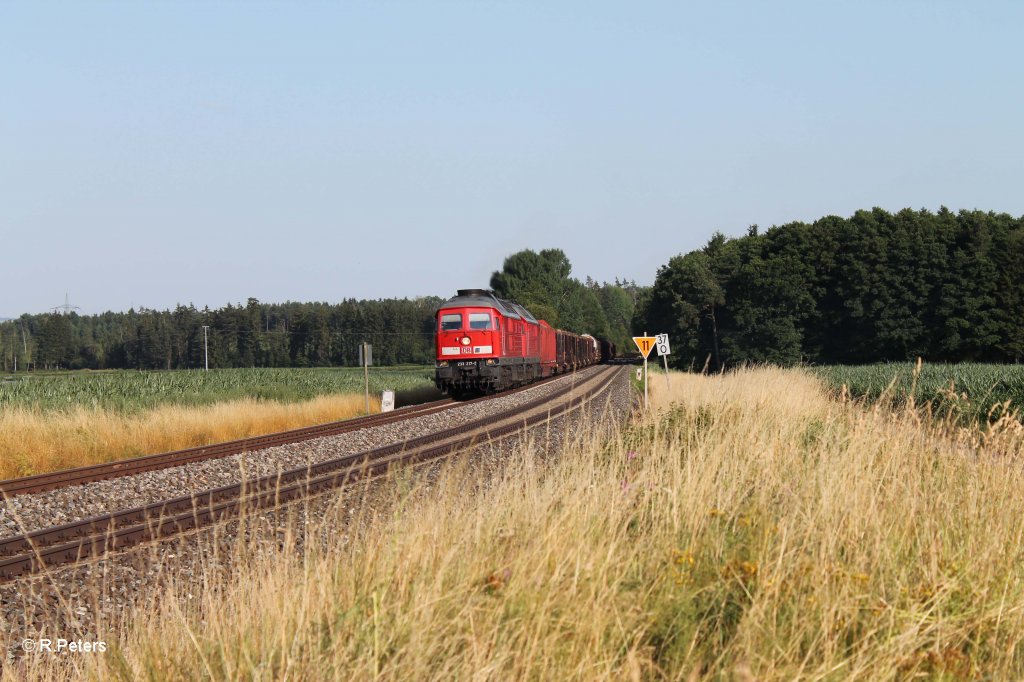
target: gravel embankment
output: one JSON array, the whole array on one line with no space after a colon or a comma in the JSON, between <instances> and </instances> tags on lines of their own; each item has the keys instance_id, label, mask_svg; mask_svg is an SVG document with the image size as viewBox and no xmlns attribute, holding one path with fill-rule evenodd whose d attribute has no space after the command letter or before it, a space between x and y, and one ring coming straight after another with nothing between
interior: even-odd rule
<instances>
[{"instance_id":1,"label":"gravel embankment","mask_svg":"<svg viewBox=\"0 0 1024 682\"><path fill-rule=\"evenodd\" d=\"M525 391L476 404L459 406L421 417L347 433L179 466L171 468L61 489L0 500L0 537L6 537L220 487L277 473L429 434L519 406L564 387L565 383L591 376L598 368L589 368L576 377L567 377Z\"/></svg>"},{"instance_id":2,"label":"gravel embankment","mask_svg":"<svg viewBox=\"0 0 1024 682\"><path fill-rule=\"evenodd\" d=\"M161 589L173 581L186 602L192 598L188 591L193 584L197 590L216 576L229 581L236 562L249 561L255 552L279 553L281 546L300 553L308 542L337 546L337 536L351 532L351 523L390 513L397 494L391 480L379 479L346 491L327 494L277 510L257 513L243 522L232 521L168 541L118 553L86 565L56 570L51 574L0 585L0 645L8 654L8 665L16 665L22 639L46 636L113 643L122 620L161 596ZM602 429L610 431L627 418L634 404L626 370L622 371L610 390L583 409L552 420L542 432L504 439L458 456L457 461L486 486L510 455L520 449L525 437L531 440L529 455L540 461L558 455L567 442L600 436ZM415 468L418 494L430 494L436 477L453 458L446 458ZM462 421L434 422L418 427L408 423L378 427L383 430L397 425L399 441ZM394 431L378 440L365 433L351 445L335 445L328 456L337 456L345 446L357 451L396 440ZM469 421L483 415L476 406L462 407L474 414L448 415L444 419ZM539 395L532 390L501 399L521 404ZM66 504L67 497L55 502L51 496L67 491L53 491L30 497L49 497L51 504ZM195 482L198 474L190 474L187 485L206 486ZM347 439L361 435L353 433L322 440ZM131 487L119 486L117 494L128 495ZM116 480L93 484L98 487L116 484ZM554 391L550 383L534 390ZM297 453L284 452L281 457L295 457ZM166 488L159 491L159 497L167 497ZM438 414L416 419L433 420ZM124 508L124 502L107 502ZM314 440L294 447L308 447ZM328 450L322 443L314 450ZM97 492L92 500L104 499ZM291 445L274 450L290 450Z\"/></svg>"}]
</instances>

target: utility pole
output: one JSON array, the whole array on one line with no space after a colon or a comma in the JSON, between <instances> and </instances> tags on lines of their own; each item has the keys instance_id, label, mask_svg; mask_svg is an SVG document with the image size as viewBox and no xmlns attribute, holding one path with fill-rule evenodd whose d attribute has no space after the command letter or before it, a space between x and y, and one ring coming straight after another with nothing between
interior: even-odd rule
<instances>
[{"instance_id":1,"label":"utility pole","mask_svg":"<svg viewBox=\"0 0 1024 682\"><path fill-rule=\"evenodd\" d=\"M27 366L31 366L31 356L29 356L27 348L27 340L25 326L23 323L20 328L23 341L24 354L26 355L26 360Z\"/></svg>"},{"instance_id":2,"label":"utility pole","mask_svg":"<svg viewBox=\"0 0 1024 682\"><path fill-rule=\"evenodd\" d=\"M205 371L209 371L208 352L208 333L209 325L203 325L204 335L204 347L205 367Z\"/></svg>"},{"instance_id":3,"label":"utility pole","mask_svg":"<svg viewBox=\"0 0 1024 682\"><path fill-rule=\"evenodd\" d=\"M69 295L70 294L66 293L65 302L63 305L54 307L52 310L56 312L60 312L65 315L69 315L72 311L80 309L78 306L74 306L70 304L69 299Z\"/></svg>"}]
</instances>

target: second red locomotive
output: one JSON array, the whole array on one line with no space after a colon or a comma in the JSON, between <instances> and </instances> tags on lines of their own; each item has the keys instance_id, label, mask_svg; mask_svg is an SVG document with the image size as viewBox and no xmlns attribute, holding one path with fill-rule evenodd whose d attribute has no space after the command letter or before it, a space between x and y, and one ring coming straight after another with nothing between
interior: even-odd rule
<instances>
[{"instance_id":1,"label":"second red locomotive","mask_svg":"<svg viewBox=\"0 0 1024 682\"><path fill-rule=\"evenodd\" d=\"M479 289L458 290L456 296L442 305L436 313L436 366L435 383L443 392L455 395L495 392L596 363L601 359L601 349L596 339L589 335L579 335L553 328L542 320L538 320L521 305L497 297L490 291Z\"/></svg>"}]
</instances>

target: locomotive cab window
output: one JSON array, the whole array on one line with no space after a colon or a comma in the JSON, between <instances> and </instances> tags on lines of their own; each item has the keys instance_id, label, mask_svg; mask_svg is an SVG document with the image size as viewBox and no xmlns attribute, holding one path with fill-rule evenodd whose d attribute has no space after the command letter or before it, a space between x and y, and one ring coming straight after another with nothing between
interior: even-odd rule
<instances>
[{"instance_id":1,"label":"locomotive cab window","mask_svg":"<svg viewBox=\"0 0 1024 682\"><path fill-rule=\"evenodd\" d=\"M456 331L462 328L462 314L445 314L441 316L441 331Z\"/></svg>"},{"instance_id":2,"label":"locomotive cab window","mask_svg":"<svg viewBox=\"0 0 1024 682\"><path fill-rule=\"evenodd\" d=\"M473 330L487 330L491 329L491 315L488 313L469 313L469 328Z\"/></svg>"}]
</instances>

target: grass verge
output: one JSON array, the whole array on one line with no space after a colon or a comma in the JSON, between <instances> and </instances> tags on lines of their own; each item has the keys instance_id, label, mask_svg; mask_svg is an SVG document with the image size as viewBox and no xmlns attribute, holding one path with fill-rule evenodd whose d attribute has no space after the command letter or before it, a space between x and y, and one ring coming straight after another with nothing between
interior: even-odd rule
<instances>
[{"instance_id":1,"label":"grass verge","mask_svg":"<svg viewBox=\"0 0 1024 682\"><path fill-rule=\"evenodd\" d=\"M249 398L229 401L213 405L192 407L164 405L142 412L127 413L100 408L73 407L62 411L48 411L21 407L5 408L0 415L0 479L10 478L208 444L344 419L365 414L365 396L348 394L321 396L308 400L287 404ZM371 398L371 411L379 411L379 398Z\"/></svg>"},{"instance_id":2,"label":"grass verge","mask_svg":"<svg viewBox=\"0 0 1024 682\"><path fill-rule=\"evenodd\" d=\"M654 409L608 442L596 440L571 447L556 461L539 461L525 448L494 481L455 468L428 488L408 493L396 485L390 510L364 509L345 522L326 514L322 544L283 539L284 549L250 556L229 576L209 575L195 584L172 585L123 631L109 634L113 652L76 663L79 672L106 679L778 679L1019 679L1024 677L1024 477L1024 426L1008 418L985 429L954 427L911 410L898 412L832 400L821 382L800 370L750 369L717 376L673 374L671 388L651 382ZM14 674L43 679L68 674L44 659L30 658Z\"/></svg>"}]
</instances>

